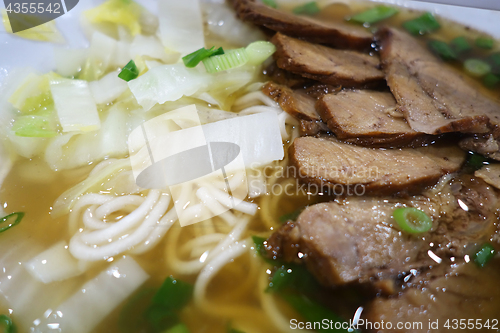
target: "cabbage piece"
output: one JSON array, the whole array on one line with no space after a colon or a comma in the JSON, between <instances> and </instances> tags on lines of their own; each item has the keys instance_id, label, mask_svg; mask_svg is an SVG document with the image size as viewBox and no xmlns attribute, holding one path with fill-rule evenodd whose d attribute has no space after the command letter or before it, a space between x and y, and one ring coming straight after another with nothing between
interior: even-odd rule
<instances>
[{"instance_id":1,"label":"cabbage piece","mask_svg":"<svg viewBox=\"0 0 500 333\"><path fill-rule=\"evenodd\" d=\"M160 60L166 63L176 63L180 56L180 53L170 51L167 53L162 43L154 36L149 36L137 35L134 39L130 46L130 54L131 58L135 58L137 56L147 56L151 58Z\"/></svg>"},{"instance_id":2,"label":"cabbage piece","mask_svg":"<svg viewBox=\"0 0 500 333\"><path fill-rule=\"evenodd\" d=\"M222 3L214 3L208 2L203 4L203 8L206 15L207 26L209 31L236 46L245 46L252 42L259 40L265 40L266 36L261 31L250 24L244 22L236 17L236 12L226 4Z\"/></svg>"},{"instance_id":3,"label":"cabbage piece","mask_svg":"<svg viewBox=\"0 0 500 333\"><path fill-rule=\"evenodd\" d=\"M89 163L96 162L108 157L121 157L127 154L128 150L127 141L128 136L132 129L136 127L142 122L142 118L137 114L128 112L118 104L115 104L105 113L100 131L91 132L80 134L70 133L53 138L47 147L45 153L45 160L52 169L56 170L69 169L86 165Z\"/></svg>"},{"instance_id":4,"label":"cabbage piece","mask_svg":"<svg viewBox=\"0 0 500 333\"><path fill-rule=\"evenodd\" d=\"M52 104L53 104L50 88L50 81L61 79L61 76L52 72L50 72L44 75L38 75L34 73L30 73L23 81L13 94L12 94L8 100L13 106L23 113L34 113Z\"/></svg>"},{"instance_id":5,"label":"cabbage piece","mask_svg":"<svg viewBox=\"0 0 500 333\"><path fill-rule=\"evenodd\" d=\"M85 132L98 130L101 125L96 105L87 82L82 80L59 79L50 82L50 86L56 109L63 132L69 132L80 131Z\"/></svg>"},{"instance_id":6,"label":"cabbage piece","mask_svg":"<svg viewBox=\"0 0 500 333\"><path fill-rule=\"evenodd\" d=\"M128 81L128 86L140 105L147 111L151 109L156 104L162 104L168 101L176 101L184 95L189 96L195 93L199 90L207 85L210 81L210 77L207 73L202 73L195 69L186 68L181 62L179 64L160 66L151 69L143 75L134 80Z\"/></svg>"},{"instance_id":7,"label":"cabbage piece","mask_svg":"<svg viewBox=\"0 0 500 333\"><path fill-rule=\"evenodd\" d=\"M134 36L141 33L141 26L139 22L141 17L142 7L133 1L131 0L108 0L99 6L88 10L84 13L88 20L93 23L110 23L127 27L132 35Z\"/></svg>"},{"instance_id":8,"label":"cabbage piece","mask_svg":"<svg viewBox=\"0 0 500 333\"><path fill-rule=\"evenodd\" d=\"M184 0L180 1L159 1L158 4L160 37L164 46L174 51L179 52L183 56L193 52L205 46L203 23L199 0Z\"/></svg>"},{"instance_id":9,"label":"cabbage piece","mask_svg":"<svg viewBox=\"0 0 500 333\"><path fill-rule=\"evenodd\" d=\"M17 32L13 35L27 39L45 42L49 42L58 43L62 44L66 42L63 36L56 27L55 20L53 20L48 22L34 27L29 29ZM9 33L13 33L8 16L6 11L2 11L2 19L5 31Z\"/></svg>"},{"instance_id":10,"label":"cabbage piece","mask_svg":"<svg viewBox=\"0 0 500 333\"><path fill-rule=\"evenodd\" d=\"M111 102L118 98L122 94L129 88L126 82L118 77L118 72L111 72L99 80L95 81L89 82L89 87L92 93L94 100L97 104L106 104Z\"/></svg>"},{"instance_id":11,"label":"cabbage piece","mask_svg":"<svg viewBox=\"0 0 500 333\"><path fill-rule=\"evenodd\" d=\"M70 255L66 241L60 241L46 250L40 253L25 263L24 266L34 278L46 284L55 281L61 281L82 274L88 266L85 262L81 262Z\"/></svg>"},{"instance_id":12,"label":"cabbage piece","mask_svg":"<svg viewBox=\"0 0 500 333\"><path fill-rule=\"evenodd\" d=\"M58 47L54 49L54 59L56 66L56 72L61 75L66 77L70 77L77 74L82 68L87 58L88 54L88 49L74 49L62 48Z\"/></svg>"},{"instance_id":13,"label":"cabbage piece","mask_svg":"<svg viewBox=\"0 0 500 333\"><path fill-rule=\"evenodd\" d=\"M44 108L45 109L36 113L36 114L20 116L15 119L12 129L17 136L26 137L40 137L47 138L56 136L58 134L57 127L57 118L55 115L53 104L48 107Z\"/></svg>"},{"instance_id":14,"label":"cabbage piece","mask_svg":"<svg viewBox=\"0 0 500 333\"><path fill-rule=\"evenodd\" d=\"M36 320L31 328L35 332L44 332L51 331L55 325L61 332L83 333L90 332L107 316L149 278L148 274L130 257L125 257L114 262L106 269L100 273L93 279L87 282L77 291L64 302L54 308L50 308L44 313L40 313L39 320Z\"/></svg>"}]
</instances>

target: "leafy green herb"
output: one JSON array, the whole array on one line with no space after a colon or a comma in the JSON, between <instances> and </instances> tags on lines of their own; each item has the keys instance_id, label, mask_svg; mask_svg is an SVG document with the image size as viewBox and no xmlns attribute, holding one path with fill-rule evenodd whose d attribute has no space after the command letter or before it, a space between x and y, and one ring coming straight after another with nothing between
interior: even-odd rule
<instances>
[{"instance_id":1,"label":"leafy green herb","mask_svg":"<svg viewBox=\"0 0 500 333\"><path fill-rule=\"evenodd\" d=\"M363 24L372 24L386 19L393 16L399 12L396 8L384 5L380 5L355 15L350 18L350 22L351 21L357 22Z\"/></svg>"},{"instance_id":2,"label":"leafy green herb","mask_svg":"<svg viewBox=\"0 0 500 333\"><path fill-rule=\"evenodd\" d=\"M139 73L139 71L134 61L130 59L129 63L126 64L118 75L118 77L128 82L129 81L134 79L138 77Z\"/></svg>"},{"instance_id":3,"label":"leafy green herb","mask_svg":"<svg viewBox=\"0 0 500 333\"><path fill-rule=\"evenodd\" d=\"M483 244L479 251L475 253L474 258L474 262L480 267L484 267L495 255L495 250L491 244L487 243Z\"/></svg>"},{"instance_id":4,"label":"leafy green herb","mask_svg":"<svg viewBox=\"0 0 500 333\"><path fill-rule=\"evenodd\" d=\"M489 164L489 159L480 154L470 151L469 150L469 155L466 164L466 168L471 169L474 171L481 169L483 166Z\"/></svg>"},{"instance_id":5,"label":"leafy green herb","mask_svg":"<svg viewBox=\"0 0 500 333\"><path fill-rule=\"evenodd\" d=\"M190 332L187 326L183 323L180 323L164 331L164 333L190 333Z\"/></svg>"},{"instance_id":6,"label":"leafy green herb","mask_svg":"<svg viewBox=\"0 0 500 333\"><path fill-rule=\"evenodd\" d=\"M313 322L320 322L325 319L327 319L335 323L338 322L345 322L343 319L325 307L304 295L296 294L284 294L280 296L287 302L299 313L303 316L306 321ZM333 328L329 331L338 332L353 332L353 329L337 329Z\"/></svg>"},{"instance_id":7,"label":"leafy green herb","mask_svg":"<svg viewBox=\"0 0 500 333\"><path fill-rule=\"evenodd\" d=\"M312 1L303 5L296 7L293 9L293 13L299 15L303 14L304 15L313 15L318 13L321 11L316 1Z\"/></svg>"},{"instance_id":8,"label":"leafy green herb","mask_svg":"<svg viewBox=\"0 0 500 333\"><path fill-rule=\"evenodd\" d=\"M394 219L403 231L414 234L422 233L428 231L432 226L432 221L430 217L424 212L416 208L408 207L400 208L394 210L393 215Z\"/></svg>"},{"instance_id":9,"label":"leafy green herb","mask_svg":"<svg viewBox=\"0 0 500 333\"><path fill-rule=\"evenodd\" d=\"M483 84L487 87L491 89L497 87L500 82L500 76L495 75L491 73L488 73L483 79Z\"/></svg>"},{"instance_id":10,"label":"leafy green herb","mask_svg":"<svg viewBox=\"0 0 500 333\"><path fill-rule=\"evenodd\" d=\"M301 208L294 211L283 215L279 217L279 221L282 223L284 223L291 220L294 221L297 219L300 214L304 209L305 208Z\"/></svg>"},{"instance_id":11,"label":"leafy green herb","mask_svg":"<svg viewBox=\"0 0 500 333\"><path fill-rule=\"evenodd\" d=\"M472 47L466 38L462 36L461 36L454 39L450 42L450 44L455 52L459 53L463 53L471 50L473 48Z\"/></svg>"},{"instance_id":12,"label":"leafy green herb","mask_svg":"<svg viewBox=\"0 0 500 333\"><path fill-rule=\"evenodd\" d=\"M191 68L193 68L197 66L203 60L212 56L225 54L224 53L224 51L222 47L217 48L216 50L214 45L213 47L209 49L201 48L200 49L189 54L183 57L182 59L186 67Z\"/></svg>"},{"instance_id":13,"label":"leafy green herb","mask_svg":"<svg viewBox=\"0 0 500 333\"><path fill-rule=\"evenodd\" d=\"M4 332L7 333L16 333L17 330L11 319L11 318L6 315L2 314L1 316L0 314L0 326L3 326L4 328Z\"/></svg>"},{"instance_id":14,"label":"leafy green herb","mask_svg":"<svg viewBox=\"0 0 500 333\"><path fill-rule=\"evenodd\" d=\"M258 236L252 236L252 239L255 245L255 248L258 254L259 254L263 257L267 256L266 255L266 251L265 246L266 238Z\"/></svg>"},{"instance_id":15,"label":"leafy green herb","mask_svg":"<svg viewBox=\"0 0 500 333\"><path fill-rule=\"evenodd\" d=\"M300 265L289 263L287 263L276 269L271 280L265 292L279 292L289 290L298 291L304 293L311 293L319 291L321 288L320 286L314 277L307 269L304 265Z\"/></svg>"},{"instance_id":16,"label":"leafy green herb","mask_svg":"<svg viewBox=\"0 0 500 333\"><path fill-rule=\"evenodd\" d=\"M403 27L409 32L414 35L423 35L437 30L441 27L439 23L436 19L431 13L428 12L417 18L403 23Z\"/></svg>"},{"instance_id":17,"label":"leafy green herb","mask_svg":"<svg viewBox=\"0 0 500 333\"><path fill-rule=\"evenodd\" d=\"M486 62L482 60L478 59L467 59L464 63L464 68L469 75L476 77L482 77L491 72L491 66Z\"/></svg>"},{"instance_id":18,"label":"leafy green herb","mask_svg":"<svg viewBox=\"0 0 500 333\"><path fill-rule=\"evenodd\" d=\"M4 217L0 218L0 229L0 233L1 233L11 228L20 223L23 218L25 214L26 213L20 212L14 212ZM7 225L3 226L1 225L4 225L7 221Z\"/></svg>"},{"instance_id":19,"label":"leafy green herb","mask_svg":"<svg viewBox=\"0 0 500 333\"><path fill-rule=\"evenodd\" d=\"M476 46L485 49L492 49L494 45L494 42L492 38L484 37L477 37L475 41Z\"/></svg>"},{"instance_id":20,"label":"leafy green herb","mask_svg":"<svg viewBox=\"0 0 500 333\"><path fill-rule=\"evenodd\" d=\"M273 8L277 8L277 4L275 0L262 0L263 3L268 6Z\"/></svg>"},{"instance_id":21,"label":"leafy green herb","mask_svg":"<svg viewBox=\"0 0 500 333\"><path fill-rule=\"evenodd\" d=\"M432 40L428 42L429 48L436 54L444 60L456 60L458 57L455 51L446 43L442 41L434 40Z\"/></svg>"},{"instance_id":22,"label":"leafy green herb","mask_svg":"<svg viewBox=\"0 0 500 333\"><path fill-rule=\"evenodd\" d=\"M487 60L488 62L492 67L492 73L499 75L500 75L500 53L494 53L490 55Z\"/></svg>"}]
</instances>

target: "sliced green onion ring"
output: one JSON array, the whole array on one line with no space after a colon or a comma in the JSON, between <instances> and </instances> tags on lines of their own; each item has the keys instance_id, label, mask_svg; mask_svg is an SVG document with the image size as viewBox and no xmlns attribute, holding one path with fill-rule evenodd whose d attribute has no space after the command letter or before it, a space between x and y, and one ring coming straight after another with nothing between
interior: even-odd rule
<instances>
[{"instance_id":1,"label":"sliced green onion ring","mask_svg":"<svg viewBox=\"0 0 500 333\"><path fill-rule=\"evenodd\" d=\"M139 71L134 61L130 60L123 68L119 74L118 73L118 77L128 82L129 81L134 79L138 77L139 73Z\"/></svg>"},{"instance_id":2,"label":"sliced green onion ring","mask_svg":"<svg viewBox=\"0 0 500 333\"><path fill-rule=\"evenodd\" d=\"M211 47L213 48L208 49L202 48L183 57L182 59L186 67L190 68L194 68L195 67L203 60L212 56L225 54L224 53L222 46L215 50L215 46Z\"/></svg>"},{"instance_id":3,"label":"sliced green onion ring","mask_svg":"<svg viewBox=\"0 0 500 333\"><path fill-rule=\"evenodd\" d=\"M228 50L225 54L213 56L208 58L203 59L203 63L208 73L214 73L231 69L239 67L247 63L249 59L245 48L238 48L240 49Z\"/></svg>"},{"instance_id":4,"label":"sliced green onion ring","mask_svg":"<svg viewBox=\"0 0 500 333\"><path fill-rule=\"evenodd\" d=\"M430 217L424 212L416 208L408 207L394 209L393 216L397 223L403 231L414 234L423 233L431 229L432 225L432 221Z\"/></svg>"},{"instance_id":5,"label":"sliced green onion ring","mask_svg":"<svg viewBox=\"0 0 500 333\"><path fill-rule=\"evenodd\" d=\"M440 57L444 60L456 60L458 57L455 51L446 43L442 41L434 40L432 40L428 42L429 48Z\"/></svg>"},{"instance_id":6,"label":"sliced green onion ring","mask_svg":"<svg viewBox=\"0 0 500 333\"><path fill-rule=\"evenodd\" d=\"M461 36L452 40L450 43L453 48L456 52L461 53L469 51L473 48L472 47L466 38L462 36Z\"/></svg>"},{"instance_id":7,"label":"sliced green onion ring","mask_svg":"<svg viewBox=\"0 0 500 333\"><path fill-rule=\"evenodd\" d=\"M313 15L318 13L321 11L316 1L312 1L303 5L296 7L293 9L293 13L299 15L303 14L304 15Z\"/></svg>"},{"instance_id":8,"label":"sliced green onion ring","mask_svg":"<svg viewBox=\"0 0 500 333\"><path fill-rule=\"evenodd\" d=\"M26 213L20 212L14 212L4 217L0 218L0 226L4 224L6 222L13 219L15 215L15 220L12 222L6 225L7 226L0 227L0 233L1 233L11 228L20 223L23 218L25 214Z\"/></svg>"},{"instance_id":9,"label":"sliced green onion ring","mask_svg":"<svg viewBox=\"0 0 500 333\"><path fill-rule=\"evenodd\" d=\"M440 28L440 24L436 19L431 13L428 12L417 18L403 23L403 27L409 32L414 35L421 35L432 32Z\"/></svg>"},{"instance_id":10,"label":"sliced green onion ring","mask_svg":"<svg viewBox=\"0 0 500 333\"><path fill-rule=\"evenodd\" d=\"M4 332L7 333L15 333L16 331L15 325L13 323L11 318L6 315L2 314L1 316L0 314L0 326L3 326L4 328Z\"/></svg>"},{"instance_id":11,"label":"sliced green onion ring","mask_svg":"<svg viewBox=\"0 0 500 333\"><path fill-rule=\"evenodd\" d=\"M477 77L482 77L491 72L491 66L486 62L482 60L478 59L467 59L464 63L464 67L467 73L472 76Z\"/></svg>"},{"instance_id":12,"label":"sliced green onion ring","mask_svg":"<svg viewBox=\"0 0 500 333\"><path fill-rule=\"evenodd\" d=\"M494 42L492 38L484 37L478 37L475 41L476 46L486 49L492 49L494 45Z\"/></svg>"},{"instance_id":13,"label":"sliced green onion ring","mask_svg":"<svg viewBox=\"0 0 500 333\"><path fill-rule=\"evenodd\" d=\"M495 255L495 250L491 244L487 243L486 243L484 244L483 244L479 251L474 254L474 262L480 267L484 267Z\"/></svg>"},{"instance_id":14,"label":"sliced green onion ring","mask_svg":"<svg viewBox=\"0 0 500 333\"><path fill-rule=\"evenodd\" d=\"M248 58L248 64L253 65L258 65L263 62L276 51L275 45L270 42L264 41L257 41L248 45L245 50L246 50Z\"/></svg>"},{"instance_id":15,"label":"sliced green onion ring","mask_svg":"<svg viewBox=\"0 0 500 333\"><path fill-rule=\"evenodd\" d=\"M350 20L356 22L363 24L372 24L383 20L393 16L399 12L396 8L390 6L380 5L363 12L357 14L351 17Z\"/></svg>"}]
</instances>

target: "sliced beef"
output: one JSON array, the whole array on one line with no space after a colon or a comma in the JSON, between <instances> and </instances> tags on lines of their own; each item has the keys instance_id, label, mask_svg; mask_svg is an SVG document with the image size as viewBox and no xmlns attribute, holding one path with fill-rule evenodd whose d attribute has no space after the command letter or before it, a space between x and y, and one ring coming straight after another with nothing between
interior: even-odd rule
<instances>
[{"instance_id":1,"label":"sliced beef","mask_svg":"<svg viewBox=\"0 0 500 333\"><path fill-rule=\"evenodd\" d=\"M490 238L495 232L497 219L495 215L497 198L494 191L486 184L479 180L464 178L443 177L438 184L419 195L406 198L386 197L382 198L350 197L307 207L299 216L296 221L290 221L271 236L268 241L268 249L271 257L284 259L289 262L304 263L323 285L336 286L353 282L373 282L377 280L396 280L400 274L412 270L414 274L425 271L431 266L436 266L438 261L448 262L453 258L462 258L467 254L473 253L475 248ZM417 235L411 235L401 232L393 217L393 211L399 207L415 207L425 212L432 218L433 226L428 232ZM458 203L458 199L463 200L465 196L484 205L479 211L472 202L467 202L468 210Z\"/></svg>"},{"instance_id":2,"label":"sliced beef","mask_svg":"<svg viewBox=\"0 0 500 333\"><path fill-rule=\"evenodd\" d=\"M322 188L330 188L335 192L336 186L359 185L368 193L380 195L401 192L415 193L424 187L435 184L442 175L459 169L464 160L464 152L454 146L448 146L441 148L427 148L423 151L412 149L378 149L361 147L322 138L303 137L295 139L290 149L290 159L293 166L297 168L300 177L303 181L316 184Z\"/></svg>"},{"instance_id":3,"label":"sliced beef","mask_svg":"<svg viewBox=\"0 0 500 333\"><path fill-rule=\"evenodd\" d=\"M362 138L366 141L372 140L378 144L384 143L397 143L401 144L408 143L417 136L421 134L411 129L402 115L396 111L396 102L391 93L359 90L345 90L338 93L325 95L320 98L318 102L317 107L322 119L326 122L328 126L337 137L342 139L351 138Z\"/></svg>"},{"instance_id":4,"label":"sliced beef","mask_svg":"<svg viewBox=\"0 0 500 333\"><path fill-rule=\"evenodd\" d=\"M271 237L269 244L275 249L282 251L285 261L291 261L297 258L300 252L308 268L323 285L337 285L349 283L355 281L367 281L378 273L375 269L394 267L395 274L408 268L406 257L415 258L425 245L421 239L402 236L396 228L391 227L392 215L395 205L372 199L365 200L354 198L343 203L334 202L317 204L307 208L301 213L296 222L291 222L281 231ZM377 205L377 210L371 209Z\"/></svg>"},{"instance_id":5,"label":"sliced beef","mask_svg":"<svg viewBox=\"0 0 500 333\"><path fill-rule=\"evenodd\" d=\"M308 17L295 15L291 13L269 7L258 1L252 0L232 0L238 16L241 19L277 32L281 32L288 35L303 38L317 43L328 44L338 48L359 49L369 49L374 37L368 30L358 26L346 23L342 23L331 21L326 22Z\"/></svg>"},{"instance_id":6,"label":"sliced beef","mask_svg":"<svg viewBox=\"0 0 500 333\"><path fill-rule=\"evenodd\" d=\"M325 84L340 85L348 87L377 87L385 84L383 72L379 69L380 63L378 56L372 56L355 51L339 50L297 39L278 33L271 40L278 50L274 55L278 67L310 79L316 80Z\"/></svg>"},{"instance_id":7,"label":"sliced beef","mask_svg":"<svg viewBox=\"0 0 500 333\"><path fill-rule=\"evenodd\" d=\"M488 135L476 135L464 138L459 143L459 145L462 149L476 152L480 154L496 160L500 160L500 144L499 139L495 139L493 133Z\"/></svg>"},{"instance_id":8,"label":"sliced beef","mask_svg":"<svg viewBox=\"0 0 500 333\"><path fill-rule=\"evenodd\" d=\"M363 315L364 319L373 323L386 322L385 329L367 329L371 332L439 332L447 330L444 325L447 323L458 330L464 331L460 324L472 322L476 325L476 318L481 325L473 328L480 332L487 319L490 327L494 319L496 323L500 317L500 288L498 288L498 277L500 273L500 260L492 260L485 268L478 268L475 264L462 262L457 265L453 265L446 274L428 274L437 276L431 276L429 280L425 276L421 278L422 283L415 283L404 292L397 296L389 298L378 298L373 301ZM397 327L398 322L409 325L405 327ZM392 328L387 330L387 322L391 323ZM429 327L429 323L433 323L433 327ZM423 326L417 326L419 322ZM495 326L499 328L500 323Z\"/></svg>"},{"instance_id":9,"label":"sliced beef","mask_svg":"<svg viewBox=\"0 0 500 333\"><path fill-rule=\"evenodd\" d=\"M483 167L475 172L475 176L480 178L482 179L487 183L493 186L498 189L500 189L500 164L490 164L492 165L487 165Z\"/></svg>"},{"instance_id":10,"label":"sliced beef","mask_svg":"<svg viewBox=\"0 0 500 333\"><path fill-rule=\"evenodd\" d=\"M312 80L305 78L301 76L282 69L277 66L275 62L274 62L266 68L265 73L272 81L278 84L286 86L290 88L301 88L305 86L313 84Z\"/></svg>"},{"instance_id":11,"label":"sliced beef","mask_svg":"<svg viewBox=\"0 0 500 333\"><path fill-rule=\"evenodd\" d=\"M271 82L267 82L262 89L265 94L274 99L278 103L279 103L282 109L296 118L305 120L316 121L322 120L316 111L315 106L316 100L308 95L303 90L293 90L285 86Z\"/></svg>"},{"instance_id":12,"label":"sliced beef","mask_svg":"<svg viewBox=\"0 0 500 333\"><path fill-rule=\"evenodd\" d=\"M300 120L299 129L299 135L302 136L315 136L329 133L330 131L326 124L325 123L321 121L305 120Z\"/></svg>"},{"instance_id":13,"label":"sliced beef","mask_svg":"<svg viewBox=\"0 0 500 333\"><path fill-rule=\"evenodd\" d=\"M398 103L398 107L403 113L411 128L418 132L430 134L437 134L449 132L480 133L490 132L492 126L500 125L500 104L480 94L476 88L461 74L444 64L418 43L416 39L406 33L393 28L383 28L378 34L379 43L381 47L380 55L386 75L387 83Z\"/></svg>"}]
</instances>

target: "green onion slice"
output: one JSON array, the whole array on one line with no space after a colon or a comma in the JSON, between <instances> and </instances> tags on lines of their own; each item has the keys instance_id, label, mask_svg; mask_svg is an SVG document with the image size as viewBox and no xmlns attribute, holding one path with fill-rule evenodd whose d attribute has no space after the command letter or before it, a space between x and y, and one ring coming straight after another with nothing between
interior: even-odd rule
<instances>
[{"instance_id":1,"label":"green onion slice","mask_svg":"<svg viewBox=\"0 0 500 333\"><path fill-rule=\"evenodd\" d=\"M313 15L318 13L321 11L319 7L316 2L317 1L312 1L303 5L296 7L293 9L293 13L299 15Z\"/></svg>"},{"instance_id":2,"label":"green onion slice","mask_svg":"<svg viewBox=\"0 0 500 333\"><path fill-rule=\"evenodd\" d=\"M23 218L25 214L22 212L14 212L2 218L0 218L0 229L0 233L1 233L11 228L20 223ZM6 221L8 224L4 226L2 226Z\"/></svg>"},{"instance_id":3,"label":"green onion slice","mask_svg":"<svg viewBox=\"0 0 500 333\"><path fill-rule=\"evenodd\" d=\"M444 60L456 60L458 57L455 51L446 43L442 41L432 40L428 43L430 49L436 54Z\"/></svg>"},{"instance_id":4,"label":"green onion slice","mask_svg":"<svg viewBox=\"0 0 500 333\"><path fill-rule=\"evenodd\" d=\"M466 38L462 36L461 36L452 40L450 43L453 49L458 53L463 53L471 50L473 48L472 47Z\"/></svg>"},{"instance_id":5,"label":"green onion slice","mask_svg":"<svg viewBox=\"0 0 500 333\"><path fill-rule=\"evenodd\" d=\"M481 169L484 165L488 165L489 163L487 158L480 154L470 151L469 150L469 155L466 163L467 167L471 168L475 171Z\"/></svg>"},{"instance_id":6,"label":"green onion slice","mask_svg":"<svg viewBox=\"0 0 500 333\"><path fill-rule=\"evenodd\" d=\"M265 41L257 41L248 45L245 49L248 57L248 64L253 65L258 65L263 62L276 51L276 47L273 43Z\"/></svg>"},{"instance_id":7,"label":"green onion slice","mask_svg":"<svg viewBox=\"0 0 500 333\"><path fill-rule=\"evenodd\" d=\"M491 89L495 88L500 82L500 76L495 75L491 73L488 73L483 79L483 84L487 87Z\"/></svg>"},{"instance_id":8,"label":"green onion slice","mask_svg":"<svg viewBox=\"0 0 500 333\"><path fill-rule=\"evenodd\" d=\"M263 3L268 6L273 8L277 8L277 4L275 0L262 0Z\"/></svg>"},{"instance_id":9,"label":"green onion slice","mask_svg":"<svg viewBox=\"0 0 500 333\"><path fill-rule=\"evenodd\" d=\"M208 73L214 73L235 68L239 67L247 63L249 59L245 48L238 48L240 49L229 50L224 54L218 55L203 59L202 61Z\"/></svg>"},{"instance_id":10,"label":"green onion slice","mask_svg":"<svg viewBox=\"0 0 500 333\"><path fill-rule=\"evenodd\" d=\"M484 267L495 255L495 250L491 244L487 243L486 243L484 244L483 244L479 251L474 254L474 262L480 267Z\"/></svg>"},{"instance_id":11,"label":"green onion slice","mask_svg":"<svg viewBox=\"0 0 500 333\"><path fill-rule=\"evenodd\" d=\"M440 28L440 24L436 19L431 13L428 12L417 18L403 23L403 27L409 32L414 35L423 35L437 30Z\"/></svg>"},{"instance_id":12,"label":"green onion slice","mask_svg":"<svg viewBox=\"0 0 500 333\"><path fill-rule=\"evenodd\" d=\"M0 314L0 326L3 326L4 328L4 332L7 333L15 333L16 331L15 325L13 323L11 319L11 318L6 315L2 314L1 316Z\"/></svg>"},{"instance_id":13,"label":"green onion slice","mask_svg":"<svg viewBox=\"0 0 500 333\"><path fill-rule=\"evenodd\" d=\"M467 73L472 76L477 77L482 77L491 72L491 66L486 62L482 60L478 59L467 59L464 63L464 67Z\"/></svg>"},{"instance_id":14,"label":"green onion slice","mask_svg":"<svg viewBox=\"0 0 500 333\"><path fill-rule=\"evenodd\" d=\"M429 230L432 226L432 221L430 217L424 212L416 208L407 207L403 208L398 208L393 212L393 216L397 223L403 231L414 234L423 233Z\"/></svg>"},{"instance_id":15,"label":"green onion slice","mask_svg":"<svg viewBox=\"0 0 500 333\"><path fill-rule=\"evenodd\" d=\"M139 71L134 61L132 59L130 62L126 64L118 75L118 77L128 82L129 81L134 79L138 77L139 73Z\"/></svg>"},{"instance_id":16,"label":"green onion slice","mask_svg":"<svg viewBox=\"0 0 500 333\"><path fill-rule=\"evenodd\" d=\"M164 331L164 333L190 333L190 332L187 326L183 323L180 323Z\"/></svg>"},{"instance_id":17,"label":"green onion slice","mask_svg":"<svg viewBox=\"0 0 500 333\"><path fill-rule=\"evenodd\" d=\"M213 47L209 49L201 48L198 50L183 57L182 59L186 67L191 68L195 67L203 60L212 56L225 54L224 53L224 51L222 47L217 48L216 50L214 45Z\"/></svg>"},{"instance_id":18,"label":"green onion slice","mask_svg":"<svg viewBox=\"0 0 500 333\"><path fill-rule=\"evenodd\" d=\"M476 46L486 49L492 49L494 45L494 42L492 38L484 37L478 37L475 41Z\"/></svg>"},{"instance_id":19,"label":"green onion slice","mask_svg":"<svg viewBox=\"0 0 500 333\"><path fill-rule=\"evenodd\" d=\"M355 15L350 18L351 21L357 22L363 24L372 24L383 20L393 16L398 13L397 9L393 7L381 5L382 6L377 6L368 10Z\"/></svg>"}]
</instances>

